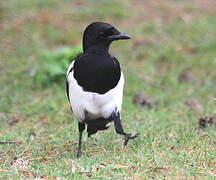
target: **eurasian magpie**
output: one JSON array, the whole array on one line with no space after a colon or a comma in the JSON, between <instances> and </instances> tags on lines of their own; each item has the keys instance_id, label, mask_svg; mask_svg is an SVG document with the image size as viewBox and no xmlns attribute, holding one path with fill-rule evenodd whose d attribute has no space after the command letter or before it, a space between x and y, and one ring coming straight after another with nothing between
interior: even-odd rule
<instances>
[{"instance_id":1,"label":"eurasian magpie","mask_svg":"<svg viewBox=\"0 0 216 180\"><path fill-rule=\"evenodd\" d=\"M77 56L73 62L70 65L67 71L66 78L66 89L69 102L73 113L78 122L79 136L79 142L77 154L77 158L81 156L81 152L82 134L85 129L85 126L87 126L88 137L100 130L104 130L108 128L109 124L114 121L115 131L119 134L125 136L124 146L126 146L129 140L136 138L139 134L133 135L125 133L121 124L120 115L123 95L124 77L117 59L113 56L109 54L109 47L112 42L118 40L131 39L128 35L120 32L110 24L101 22L94 22L87 26L84 32L83 39L83 53Z\"/></svg>"}]
</instances>

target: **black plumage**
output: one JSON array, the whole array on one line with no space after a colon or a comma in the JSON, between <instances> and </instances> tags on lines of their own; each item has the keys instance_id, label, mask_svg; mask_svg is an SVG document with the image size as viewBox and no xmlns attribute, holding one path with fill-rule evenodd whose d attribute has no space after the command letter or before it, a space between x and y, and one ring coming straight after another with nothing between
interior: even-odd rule
<instances>
[{"instance_id":1,"label":"black plumage","mask_svg":"<svg viewBox=\"0 0 216 180\"><path fill-rule=\"evenodd\" d=\"M128 140L136 138L138 134L133 136L124 132L121 124L120 115L123 92L124 78L118 61L116 58L109 54L109 46L113 41L130 38L129 36L123 33L119 32L116 28L109 24L100 22L96 22L91 24L85 29L83 37L83 53L77 56L74 62L72 62L68 69L67 73L66 90L69 102L70 102L71 108L78 122L79 136L79 143L77 157L81 157L81 150L82 134L85 129L86 124L87 126L88 137L94 134L98 131L107 129L110 122L114 122L116 132L124 136L125 138L124 145L128 144Z\"/></svg>"}]
</instances>

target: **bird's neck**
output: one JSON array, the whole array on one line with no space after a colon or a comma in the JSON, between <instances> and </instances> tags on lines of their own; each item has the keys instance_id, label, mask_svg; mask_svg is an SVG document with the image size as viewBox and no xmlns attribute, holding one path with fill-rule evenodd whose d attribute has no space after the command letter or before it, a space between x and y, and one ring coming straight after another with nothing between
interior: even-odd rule
<instances>
[{"instance_id":1,"label":"bird's neck","mask_svg":"<svg viewBox=\"0 0 216 180\"><path fill-rule=\"evenodd\" d=\"M110 43L108 42L106 43L102 42L104 43L99 43L91 45L86 47L84 45L84 53L95 54L99 54L108 55L109 53L109 49Z\"/></svg>"}]
</instances>

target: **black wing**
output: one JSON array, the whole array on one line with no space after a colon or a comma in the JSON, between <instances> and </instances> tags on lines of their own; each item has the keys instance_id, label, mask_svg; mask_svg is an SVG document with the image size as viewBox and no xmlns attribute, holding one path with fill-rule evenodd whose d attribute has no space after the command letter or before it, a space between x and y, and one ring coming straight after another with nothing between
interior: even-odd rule
<instances>
[{"instance_id":1,"label":"black wing","mask_svg":"<svg viewBox=\"0 0 216 180\"><path fill-rule=\"evenodd\" d=\"M78 85L82 87L84 91L97 93L102 94L104 94L115 87L118 83L120 79L121 73L121 71L119 63L116 58L109 56L105 56L94 54L90 54L81 57L75 61L74 66L74 77L77 81Z\"/></svg>"}]
</instances>

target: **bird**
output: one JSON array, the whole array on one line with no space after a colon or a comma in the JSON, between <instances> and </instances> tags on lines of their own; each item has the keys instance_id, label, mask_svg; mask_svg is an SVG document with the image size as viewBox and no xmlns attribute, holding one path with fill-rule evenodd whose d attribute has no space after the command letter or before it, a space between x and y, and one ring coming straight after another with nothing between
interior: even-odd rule
<instances>
[{"instance_id":1,"label":"bird","mask_svg":"<svg viewBox=\"0 0 216 180\"><path fill-rule=\"evenodd\" d=\"M124 76L121 70L120 64L116 57L112 56L109 52L110 45L113 41L130 39L130 36L120 31L112 25L104 22L93 22L86 27L83 34L82 45L83 43L83 53L80 54L72 61L67 70L66 77L66 91L71 109L78 123L79 138L77 154L76 155L77 158L81 157L82 153L81 147L82 145L82 136L83 132L87 126L88 138L100 130L106 130L112 122L114 122L115 132L124 136L124 146L126 146L129 140L136 138L139 134L132 135L129 133L125 133L122 126L121 119L121 109L123 96L124 80Z\"/></svg>"}]
</instances>

